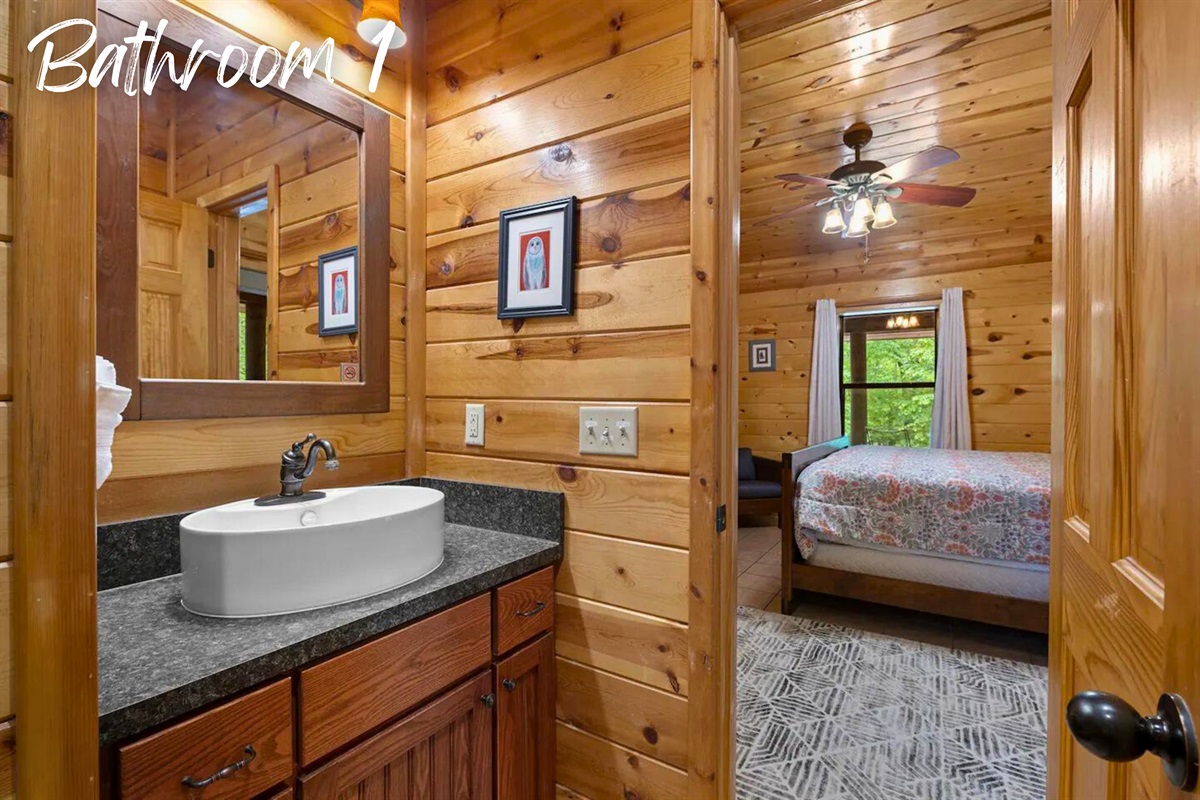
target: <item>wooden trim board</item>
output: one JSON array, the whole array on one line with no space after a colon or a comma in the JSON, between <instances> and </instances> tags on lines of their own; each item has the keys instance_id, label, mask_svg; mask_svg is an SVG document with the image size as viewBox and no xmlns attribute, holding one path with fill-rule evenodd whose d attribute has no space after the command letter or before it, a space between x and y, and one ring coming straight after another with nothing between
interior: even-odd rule
<instances>
[{"instance_id":1,"label":"wooden trim board","mask_svg":"<svg viewBox=\"0 0 1200 800\"><path fill-rule=\"evenodd\" d=\"M737 361L733 344L736 340L737 259L728 256L737 249L733 222L739 187L724 170L736 148L736 130L731 128L730 110L736 108L736 73L730 74L728 60L737 58L718 0L695 0L692 5L691 148L692 201L690 208L692 268L690 345L691 460L688 639L689 645L689 684L688 797L725 799L734 797L734 716L736 503L735 433L737 406L731 399L736 388ZM727 521L724 531L718 525L719 513Z\"/></svg>"},{"instance_id":2,"label":"wooden trim board","mask_svg":"<svg viewBox=\"0 0 1200 800\"><path fill-rule=\"evenodd\" d=\"M63 94L36 90L42 52L13 46L16 133L13 152L17 179L13 198L15 213L11 307L13 399L12 418L12 510L15 536L14 605L16 704L20 743L16 751L17 794L25 800L95 797L99 785L95 519L95 426L96 146L96 92L85 85ZM95 3L88 0L43 0L37 3L12 2L11 42L25 43L53 23L75 19L96 20ZM56 48L74 49L84 42L78 26L55 35Z\"/></svg>"}]
</instances>

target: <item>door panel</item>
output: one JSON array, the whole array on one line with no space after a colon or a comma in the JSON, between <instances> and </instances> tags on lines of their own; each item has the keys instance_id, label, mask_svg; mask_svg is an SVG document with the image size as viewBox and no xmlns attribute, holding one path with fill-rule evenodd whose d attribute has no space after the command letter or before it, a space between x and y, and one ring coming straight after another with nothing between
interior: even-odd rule
<instances>
[{"instance_id":1,"label":"door panel","mask_svg":"<svg viewBox=\"0 0 1200 800\"><path fill-rule=\"evenodd\" d=\"M490 673L482 673L300 779L300 800L338 800L345 798L385 798L389 800L432 800L437 797L458 800L492 800L492 767L493 717Z\"/></svg>"},{"instance_id":2,"label":"door panel","mask_svg":"<svg viewBox=\"0 0 1200 800\"><path fill-rule=\"evenodd\" d=\"M1050 795L1081 800L1176 797L1157 759L1149 755L1128 764L1109 764L1090 754L1071 737L1064 720L1065 703L1078 691L1097 690L1119 695L1144 714L1153 714L1161 692L1180 692L1194 712L1200 702L1199 591L1200 539L1194 532L1200 482L1197 470L1198 353L1196 256L1200 251L1200 185L1196 183L1200 108L1193 85L1199 64L1200 4L1152 0L1065 0L1054 5L1054 415Z\"/></svg>"},{"instance_id":3,"label":"door panel","mask_svg":"<svg viewBox=\"0 0 1200 800\"><path fill-rule=\"evenodd\" d=\"M547 633L506 658L496 666L497 724L497 779L496 800L553 800L555 793L555 654L553 634Z\"/></svg>"},{"instance_id":4,"label":"door panel","mask_svg":"<svg viewBox=\"0 0 1200 800\"><path fill-rule=\"evenodd\" d=\"M139 206L139 225L140 361L141 378L209 378L209 279L207 262L209 213L198 206L142 191Z\"/></svg>"}]
</instances>

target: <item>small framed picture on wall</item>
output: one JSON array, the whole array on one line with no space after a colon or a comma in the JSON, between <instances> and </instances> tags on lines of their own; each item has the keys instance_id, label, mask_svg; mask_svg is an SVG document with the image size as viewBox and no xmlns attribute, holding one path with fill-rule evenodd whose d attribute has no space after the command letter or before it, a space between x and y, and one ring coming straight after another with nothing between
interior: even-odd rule
<instances>
[{"instance_id":1,"label":"small framed picture on wall","mask_svg":"<svg viewBox=\"0 0 1200 800\"><path fill-rule=\"evenodd\" d=\"M575 224L577 201L574 196L563 199L502 211L500 215L500 247L498 315L500 319L572 315L574 310L573 280L576 257Z\"/></svg>"},{"instance_id":2,"label":"small framed picture on wall","mask_svg":"<svg viewBox=\"0 0 1200 800\"><path fill-rule=\"evenodd\" d=\"M356 333L359 327L358 276L357 247L348 248L320 255L318 259L318 284L319 336L324 337Z\"/></svg>"},{"instance_id":3,"label":"small framed picture on wall","mask_svg":"<svg viewBox=\"0 0 1200 800\"><path fill-rule=\"evenodd\" d=\"M776 340L754 340L749 342L749 371L776 371Z\"/></svg>"}]
</instances>

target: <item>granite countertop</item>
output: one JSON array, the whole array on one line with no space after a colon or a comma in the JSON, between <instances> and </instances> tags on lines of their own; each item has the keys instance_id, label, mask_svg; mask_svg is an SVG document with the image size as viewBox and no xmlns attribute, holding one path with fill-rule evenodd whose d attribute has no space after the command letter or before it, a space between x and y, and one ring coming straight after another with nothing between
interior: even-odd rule
<instances>
[{"instance_id":1,"label":"granite countertop","mask_svg":"<svg viewBox=\"0 0 1200 800\"><path fill-rule=\"evenodd\" d=\"M562 541L447 523L445 531L445 562L432 574L391 592L325 609L265 618L230 620L205 618L191 614L180 606L180 576L172 575L101 591L98 595L100 744L109 744L131 736L446 607L558 560L562 554Z\"/></svg>"}]
</instances>

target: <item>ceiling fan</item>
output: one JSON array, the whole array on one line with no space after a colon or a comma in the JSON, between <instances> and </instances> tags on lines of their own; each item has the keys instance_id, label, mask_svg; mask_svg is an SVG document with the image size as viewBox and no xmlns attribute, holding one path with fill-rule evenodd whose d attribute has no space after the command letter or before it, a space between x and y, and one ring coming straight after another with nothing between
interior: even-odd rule
<instances>
[{"instance_id":1,"label":"ceiling fan","mask_svg":"<svg viewBox=\"0 0 1200 800\"><path fill-rule=\"evenodd\" d=\"M858 122L850 126L843 134L843 143L855 151L854 161L839 167L826 178L791 173L775 176L784 182L826 187L832 194L815 202L787 212L779 217L797 213L808 208L833 205L826 213L822 231L828 234L839 234L844 238L864 237L873 229L884 229L897 223L890 201L957 207L965 206L973 199L977 190L967 187L953 187L906 182L908 178L958 160L959 156L953 149L936 145L889 166L881 162L861 159L861 151L872 138L872 129L865 123Z\"/></svg>"}]
</instances>

